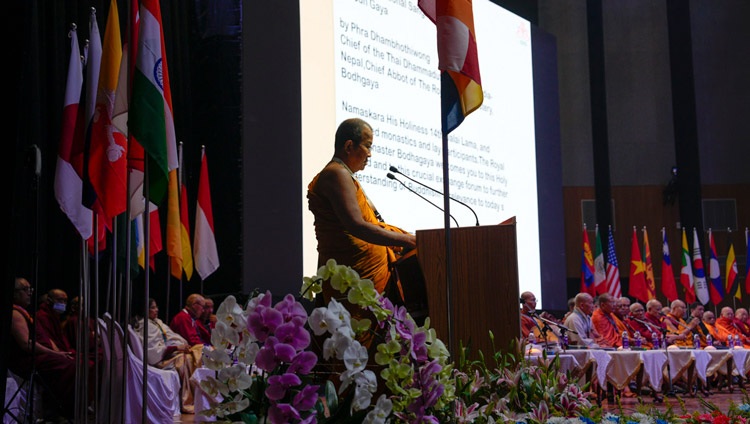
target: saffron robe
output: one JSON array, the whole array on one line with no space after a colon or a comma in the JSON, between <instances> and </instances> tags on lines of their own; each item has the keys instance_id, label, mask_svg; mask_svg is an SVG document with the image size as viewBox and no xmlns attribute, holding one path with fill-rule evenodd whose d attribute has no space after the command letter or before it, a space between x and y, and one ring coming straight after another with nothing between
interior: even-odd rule
<instances>
[{"instance_id":1,"label":"saffron robe","mask_svg":"<svg viewBox=\"0 0 750 424\"><path fill-rule=\"evenodd\" d=\"M622 346L622 336L619 330L623 325L621 321L612 313L606 313L599 308L597 308L593 313L591 318L593 326L599 336L595 339L597 344L601 347L618 347Z\"/></svg>"}]
</instances>

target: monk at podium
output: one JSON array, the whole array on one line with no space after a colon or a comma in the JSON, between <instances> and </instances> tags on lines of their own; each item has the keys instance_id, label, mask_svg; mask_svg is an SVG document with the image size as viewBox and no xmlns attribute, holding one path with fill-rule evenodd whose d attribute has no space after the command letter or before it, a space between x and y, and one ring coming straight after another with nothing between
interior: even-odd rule
<instances>
[{"instance_id":1,"label":"monk at podium","mask_svg":"<svg viewBox=\"0 0 750 424\"><path fill-rule=\"evenodd\" d=\"M361 278L371 280L378 292L383 293L389 284L399 286L394 268L399 251L416 248L416 237L401 228L385 223L357 180L354 174L367 166L373 143L373 129L366 121L356 118L344 120L339 126L335 135L333 157L308 185L308 207L314 215L314 224L317 241L318 265L323 266L330 259L335 259L338 264L349 266L357 272ZM328 283L323 286L323 300L327 303L333 297L340 297Z\"/></svg>"}]
</instances>

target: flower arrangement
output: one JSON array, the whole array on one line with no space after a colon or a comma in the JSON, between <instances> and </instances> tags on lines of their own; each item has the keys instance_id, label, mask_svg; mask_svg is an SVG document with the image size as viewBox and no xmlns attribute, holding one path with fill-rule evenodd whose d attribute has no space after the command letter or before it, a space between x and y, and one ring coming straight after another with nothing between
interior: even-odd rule
<instances>
[{"instance_id":1,"label":"flower arrangement","mask_svg":"<svg viewBox=\"0 0 750 424\"><path fill-rule=\"evenodd\" d=\"M371 281L362 278L352 269L330 260L313 276L304 278L299 298L288 294L274 304L270 291L255 295L242 307L233 295L226 298L217 309L217 324L212 333L213 349L204 350L203 364L216 372L199 385L214 401L209 409L198 413L216 418L218 422L267 423L384 423L388 422L421 423L600 423L746 423L750 417L750 398L740 405L732 405L726 415L706 401L702 412L689 412L682 408L682 414L675 414L670 407L665 413L643 405L629 415L620 408L619 414L605 413L588 399L594 395L578 382L579 376L561 372L559 358L543 356L534 360L526 358L524 341L516 338L504 352L495 349L493 333L489 334L495 352L488 358L480 351L477 360L468 361L469 348L461 347L457 365L449 361L449 352L426 320L420 327L402 306L395 305L376 291ZM323 284L329 284L339 295L308 313L302 303L321 293ZM355 319L350 312L359 308L371 318ZM359 341L370 337L370 350ZM335 370L327 375L319 370L326 368Z\"/></svg>"},{"instance_id":2,"label":"flower arrangement","mask_svg":"<svg viewBox=\"0 0 750 424\"><path fill-rule=\"evenodd\" d=\"M235 297L229 296L217 309L217 323L212 335L213 350L204 350L204 366L216 371L215 375L201 382L201 387L209 396L222 399L200 414L217 417L219 421L254 423L263 418L272 423L352 422L382 423L391 416L402 422L421 423L445 422L455 390L448 350L429 327L429 321L419 327L406 310L379 294L370 280L363 279L352 269L329 260L314 277L304 277L301 297L309 300L322 291L322 284L328 282L343 297L330 300L327 306L313 309L309 316L303 305L290 294L274 305L269 291L252 298L244 308L237 304ZM339 386L335 391L333 381L321 382L313 371L319 361L338 362L344 371L337 375ZM342 302L368 311L377 321L354 319ZM377 351L371 359L367 348L358 341L358 336L367 335L373 336ZM319 356L310 350L312 335L323 338ZM385 389L374 404L372 399L381 381Z\"/></svg>"}]
</instances>

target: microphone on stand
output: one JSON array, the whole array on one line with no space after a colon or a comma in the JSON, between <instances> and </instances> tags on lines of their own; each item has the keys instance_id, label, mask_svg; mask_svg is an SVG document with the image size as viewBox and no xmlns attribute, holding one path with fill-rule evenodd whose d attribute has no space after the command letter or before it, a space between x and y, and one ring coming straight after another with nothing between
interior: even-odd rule
<instances>
[{"instance_id":1,"label":"microphone on stand","mask_svg":"<svg viewBox=\"0 0 750 424\"><path fill-rule=\"evenodd\" d=\"M402 175L408 179L442 196L445 194L412 178L402 173L394 166L390 166L389 169L391 172L396 173ZM458 200L448 195L449 199L461 204L470 210L474 215L476 223L474 225L479 226L479 222L478 217L475 211L470 206L465 203Z\"/></svg>"},{"instance_id":2,"label":"microphone on stand","mask_svg":"<svg viewBox=\"0 0 750 424\"><path fill-rule=\"evenodd\" d=\"M532 311L532 315L540 320L545 323L556 326L561 329L574 334L578 334L575 330L571 329L560 323L544 318L539 314L538 314L534 311Z\"/></svg>"},{"instance_id":3,"label":"microphone on stand","mask_svg":"<svg viewBox=\"0 0 750 424\"><path fill-rule=\"evenodd\" d=\"M423 196L418 193L406 185L400 180L393 175L392 173L388 173L387 176L390 179L394 180L398 182L404 187L411 192L415 194L435 207L440 210L444 212L444 209L443 209ZM450 217L456 225L456 227L460 227L459 226L455 218L451 215L450 216Z\"/></svg>"},{"instance_id":4,"label":"microphone on stand","mask_svg":"<svg viewBox=\"0 0 750 424\"><path fill-rule=\"evenodd\" d=\"M656 331L652 325L652 324L634 317L635 316L631 316L630 318L635 321L647 327L652 333Z\"/></svg>"}]
</instances>

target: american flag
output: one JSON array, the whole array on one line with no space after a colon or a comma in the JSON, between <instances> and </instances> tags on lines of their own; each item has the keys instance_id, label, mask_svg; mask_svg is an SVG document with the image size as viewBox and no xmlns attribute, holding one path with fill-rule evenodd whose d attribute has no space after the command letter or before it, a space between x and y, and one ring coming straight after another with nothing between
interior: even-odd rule
<instances>
[{"instance_id":1,"label":"american flag","mask_svg":"<svg viewBox=\"0 0 750 424\"><path fill-rule=\"evenodd\" d=\"M621 288L619 272L617 260L615 253L615 247L612 230L610 225L609 229L607 258L606 277L606 287L609 294L617 298L621 297Z\"/></svg>"}]
</instances>

